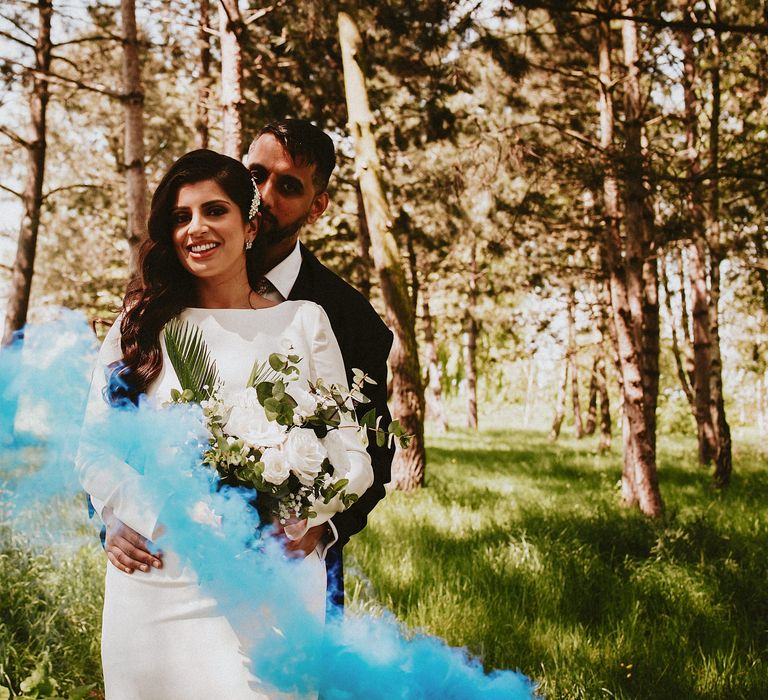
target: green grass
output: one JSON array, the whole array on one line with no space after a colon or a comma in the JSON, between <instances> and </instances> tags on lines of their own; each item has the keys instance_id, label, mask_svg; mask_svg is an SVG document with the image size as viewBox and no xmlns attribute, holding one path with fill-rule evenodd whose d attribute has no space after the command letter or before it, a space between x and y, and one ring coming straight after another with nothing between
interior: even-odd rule
<instances>
[{"instance_id":1,"label":"green grass","mask_svg":"<svg viewBox=\"0 0 768 700\"><path fill-rule=\"evenodd\" d=\"M100 643L101 610L103 595L103 554L92 545L80 548L74 553L34 547L3 529L0 536L0 698L8 697L8 689L26 698L83 697L91 690L101 686Z\"/></svg>"},{"instance_id":2,"label":"green grass","mask_svg":"<svg viewBox=\"0 0 768 700\"><path fill-rule=\"evenodd\" d=\"M353 575L348 578L351 610L391 609L407 626L435 634L480 656L487 668L516 668L535 679L546 698L768 698L768 515L768 460L756 450L738 444L733 487L723 494L710 489L708 472L695 465L695 444L684 438L661 438L659 473L668 512L661 522L652 522L619 504L620 453L598 456L591 453L592 440L563 439L553 446L540 433L489 429L476 434L461 430L429 438L427 486L412 496L393 493L373 512L366 530L345 549Z\"/></svg>"},{"instance_id":3,"label":"green grass","mask_svg":"<svg viewBox=\"0 0 768 700\"><path fill-rule=\"evenodd\" d=\"M487 669L514 667L536 680L546 698L768 699L768 462L756 439L736 435L734 485L722 494L710 488L709 472L695 465L695 444L689 439L665 436L660 442L660 480L667 511L661 522L652 522L619 504L620 454L592 455L593 440L577 441L566 435L554 446L539 432L502 429L504 417L477 434L462 430L429 437L429 464L426 487L412 496L393 493L373 512L367 528L346 549L348 605L351 611L392 610L408 627L433 633L481 657ZM0 529L0 683L19 695L26 678L25 697L51 697L56 682L58 695L77 697L76 686L97 683L89 697L100 696L99 633L104 560L96 541L72 554L32 547Z\"/></svg>"}]
</instances>

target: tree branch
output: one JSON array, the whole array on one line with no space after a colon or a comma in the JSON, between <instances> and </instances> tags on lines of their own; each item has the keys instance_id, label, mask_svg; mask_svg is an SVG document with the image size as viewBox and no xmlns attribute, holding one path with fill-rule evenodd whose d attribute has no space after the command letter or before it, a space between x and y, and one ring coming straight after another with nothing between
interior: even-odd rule
<instances>
[{"instance_id":1,"label":"tree branch","mask_svg":"<svg viewBox=\"0 0 768 700\"><path fill-rule=\"evenodd\" d=\"M100 189L104 186L98 184L80 183L78 184L67 185L54 188L50 190L42 195L42 200L45 200L55 194L64 191L74 189Z\"/></svg>"},{"instance_id":2,"label":"tree branch","mask_svg":"<svg viewBox=\"0 0 768 700\"><path fill-rule=\"evenodd\" d=\"M0 30L0 37L4 37L34 51L36 48L35 44L25 41L16 37L11 34L4 31Z\"/></svg>"},{"instance_id":3,"label":"tree branch","mask_svg":"<svg viewBox=\"0 0 768 700\"><path fill-rule=\"evenodd\" d=\"M76 38L52 44L52 48L56 48L69 45L91 42L109 41L122 42L122 38L114 34L108 33L104 35L95 35Z\"/></svg>"},{"instance_id":4,"label":"tree branch","mask_svg":"<svg viewBox=\"0 0 768 700\"><path fill-rule=\"evenodd\" d=\"M275 8L274 4L269 6L258 10L251 13L243 22L246 26L258 20L271 13Z\"/></svg>"},{"instance_id":5,"label":"tree branch","mask_svg":"<svg viewBox=\"0 0 768 700\"><path fill-rule=\"evenodd\" d=\"M15 27L21 32L28 37L30 41L34 44L36 41L36 37L30 33L27 29L14 19L10 16L4 14L0 16L0 17Z\"/></svg>"},{"instance_id":6,"label":"tree branch","mask_svg":"<svg viewBox=\"0 0 768 700\"><path fill-rule=\"evenodd\" d=\"M573 130L551 121L542 119L537 121L526 122L519 126L530 126L538 124L552 128L581 143L591 149L599 153L603 153L603 149L599 144L583 135Z\"/></svg>"},{"instance_id":7,"label":"tree branch","mask_svg":"<svg viewBox=\"0 0 768 700\"><path fill-rule=\"evenodd\" d=\"M18 66L40 79L55 84L64 84L73 85L81 89L87 90L113 98L122 101L126 97L121 93L116 92L104 87L85 83L76 79L63 76L50 72L45 72L8 58L2 59L7 63Z\"/></svg>"},{"instance_id":8,"label":"tree branch","mask_svg":"<svg viewBox=\"0 0 768 700\"><path fill-rule=\"evenodd\" d=\"M0 124L0 132L6 136L14 142L26 148L30 148L31 144L20 136L11 130Z\"/></svg>"},{"instance_id":9,"label":"tree branch","mask_svg":"<svg viewBox=\"0 0 768 700\"><path fill-rule=\"evenodd\" d=\"M14 195L20 199L23 199L23 195L20 193L7 186L0 183L0 189L1 189Z\"/></svg>"},{"instance_id":10,"label":"tree branch","mask_svg":"<svg viewBox=\"0 0 768 700\"><path fill-rule=\"evenodd\" d=\"M613 12L577 6L570 6L562 2L548 2L540 0L518 0L517 4L532 9L543 9L553 13L564 13L583 14L603 20L624 20L659 28L664 28L676 30L712 30L718 33L726 32L764 36L768 36L768 24L734 24L719 22L702 22L686 20L667 20L657 17L638 15L626 15L619 12Z\"/></svg>"}]
</instances>

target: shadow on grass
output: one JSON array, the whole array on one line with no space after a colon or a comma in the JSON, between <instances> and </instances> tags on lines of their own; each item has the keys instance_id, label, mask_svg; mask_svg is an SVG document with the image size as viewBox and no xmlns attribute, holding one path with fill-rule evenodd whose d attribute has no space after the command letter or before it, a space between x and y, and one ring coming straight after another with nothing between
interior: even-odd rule
<instances>
[{"instance_id":1,"label":"shadow on grass","mask_svg":"<svg viewBox=\"0 0 768 700\"><path fill-rule=\"evenodd\" d=\"M425 628L482 655L487 667L519 668L540 680L548 698L602 697L607 693L620 698L768 698L768 673L764 672L768 646L768 560L764 552L768 526L764 506L768 492L768 476L759 463L737 462L733 486L721 494L709 488L710 473L696 466L685 443L660 452L660 481L667 504L667 515L655 521L620 506L615 484L621 469L620 455L596 456L580 445L548 443L542 436L486 431L467 448L469 435L454 436L430 448L427 487L412 497L394 493L377 511L371 525L351 547L373 582L377 594L406 624Z\"/></svg>"}]
</instances>

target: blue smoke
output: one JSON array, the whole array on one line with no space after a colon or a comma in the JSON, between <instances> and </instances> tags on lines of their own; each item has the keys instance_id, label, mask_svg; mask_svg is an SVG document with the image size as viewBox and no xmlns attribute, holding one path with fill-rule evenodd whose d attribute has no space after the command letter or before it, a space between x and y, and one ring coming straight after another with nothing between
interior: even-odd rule
<instances>
[{"instance_id":1,"label":"blue smoke","mask_svg":"<svg viewBox=\"0 0 768 700\"><path fill-rule=\"evenodd\" d=\"M199 446L204 437L199 409L192 406L174 406L161 410L143 406L137 410L109 410L108 420L92 429L89 437L114 456L141 471L145 491L163 505L160 518L167 529L160 542L191 562L205 591L215 598L241 639L248 640L254 675L285 692L303 692L317 687L326 700L418 698L513 700L533 697L532 685L523 675L506 670L488 674L465 651L448 647L442 640L421 634L408 638L394 617L349 616L323 625L301 607L301 581L296 562L285 558L277 541L258 533L258 515L248 503L248 494L236 489L216 490L210 470L198 467ZM96 349L96 340L83 315L63 311L55 322L26 328L23 340L0 350L0 479L10 487L15 523L25 523L25 514L39 513L46 502L56 498L71 498L81 490L73 468ZM189 516L202 501L222 519L218 524L199 522ZM268 625L261 616L266 608L271 612Z\"/></svg>"}]
</instances>

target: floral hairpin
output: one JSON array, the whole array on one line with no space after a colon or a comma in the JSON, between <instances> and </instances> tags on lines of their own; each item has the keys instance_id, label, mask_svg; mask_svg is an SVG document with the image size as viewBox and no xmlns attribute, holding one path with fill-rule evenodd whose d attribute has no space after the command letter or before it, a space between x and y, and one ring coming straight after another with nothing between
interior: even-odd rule
<instances>
[{"instance_id":1,"label":"floral hairpin","mask_svg":"<svg viewBox=\"0 0 768 700\"><path fill-rule=\"evenodd\" d=\"M249 221L254 219L258 212L261 200L260 194L255 179L251 176L252 185L253 183L254 192L249 211Z\"/></svg>"}]
</instances>

